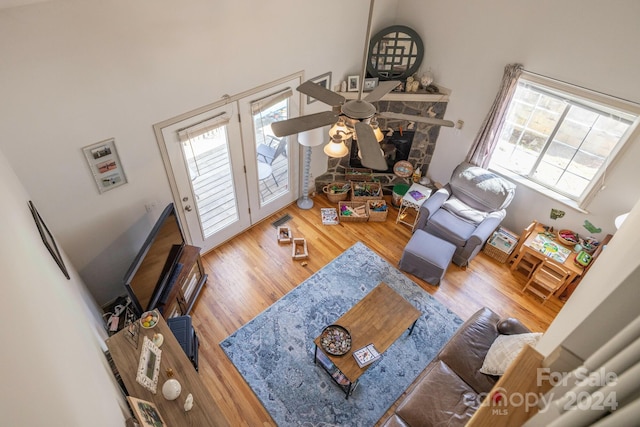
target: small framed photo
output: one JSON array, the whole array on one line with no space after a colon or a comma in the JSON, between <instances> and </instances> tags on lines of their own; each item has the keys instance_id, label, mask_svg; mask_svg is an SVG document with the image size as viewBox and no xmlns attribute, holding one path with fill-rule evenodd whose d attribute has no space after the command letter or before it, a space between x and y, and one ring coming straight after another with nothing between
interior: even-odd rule
<instances>
[{"instance_id":1,"label":"small framed photo","mask_svg":"<svg viewBox=\"0 0 640 427\"><path fill-rule=\"evenodd\" d=\"M321 75L311 79L309 80L325 88L326 89L330 90L331 84L331 82L332 72L328 72ZM307 104L313 103L314 102L318 100L312 97L308 96L307 97Z\"/></svg>"},{"instance_id":2,"label":"small framed photo","mask_svg":"<svg viewBox=\"0 0 640 427\"><path fill-rule=\"evenodd\" d=\"M136 380L140 384L146 389L155 394L156 393L159 374L161 355L162 351L146 336L144 336L143 344L140 356Z\"/></svg>"},{"instance_id":3,"label":"small framed photo","mask_svg":"<svg viewBox=\"0 0 640 427\"><path fill-rule=\"evenodd\" d=\"M371 91L376 87L378 86L379 78L375 77L377 78L365 78L363 85L363 91Z\"/></svg>"},{"instance_id":4,"label":"small framed photo","mask_svg":"<svg viewBox=\"0 0 640 427\"><path fill-rule=\"evenodd\" d=\"M347 79L347 91L350 92L354 92L359 91L360 85L360 76L358 75L349 75Z\"/></svg>"},{"instance_id":5,"label":"small framed photo","mask_svg":"<svg viewBox=\"0 0 640 427\"><path fill-rule=\"evenodd\" d=\"M147 401L131 396L127 396L127 399L136 418L140 424L140 426L147 427L163 427L167 426L157 408L152 402Z\"/></svg>"},{"instance_id":6,"label":"small framed photo","mask_svg":"<svg viewBox=\"0 0 640 427\"><path fill-rule=\"evenodd\" d=\"M121 163L116 150L115 139L111 138L85 147L82 149L98 188L99 194L122 185L127 182Z\"/></svg>"}]
</instances>

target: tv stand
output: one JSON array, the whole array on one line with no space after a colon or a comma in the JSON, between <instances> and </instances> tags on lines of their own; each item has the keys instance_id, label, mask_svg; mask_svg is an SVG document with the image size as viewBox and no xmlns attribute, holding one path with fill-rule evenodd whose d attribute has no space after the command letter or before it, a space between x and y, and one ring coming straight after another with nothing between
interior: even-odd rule
<instances>
[{"instance_id":1,"label":"tv stand","mask_svg":"<svg viewBox=\"0 0 640 427\"><path fill-rule=\"evenodd\" d=\"M171 281L166 284L167 288L163 290L163 297L156 307L165 318L169 318L186 315L190 313L195 302L207 279L207 274L205 274L200 255L200 248L195 246L185 245L171 275Z\"/></svg>"}]
</instances>

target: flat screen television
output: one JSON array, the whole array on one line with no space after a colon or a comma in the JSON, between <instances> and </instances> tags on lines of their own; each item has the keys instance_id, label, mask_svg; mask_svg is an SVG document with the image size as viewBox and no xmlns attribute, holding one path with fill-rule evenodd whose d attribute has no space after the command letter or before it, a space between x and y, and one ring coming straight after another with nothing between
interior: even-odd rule
<instances>
[{"instance_id":1,"label":"flat screen television","mask_svg":"<svg viewBox=\"0 0 640 427\"><path fill-rule=\"evenodd\" d=\"M144 311L153 309L164 302L163 299L167 297L166 293L170 290L171 280L174 275L179 258L186 243L173 203L170 203L162 212L124 277L125 286L134 306L140 315Z\"/></svg>"}]
</instances>

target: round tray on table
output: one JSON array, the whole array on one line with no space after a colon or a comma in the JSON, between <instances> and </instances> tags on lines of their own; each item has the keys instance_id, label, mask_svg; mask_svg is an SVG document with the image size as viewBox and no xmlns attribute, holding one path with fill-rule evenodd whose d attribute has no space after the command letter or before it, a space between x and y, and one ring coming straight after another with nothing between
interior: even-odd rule
<instances>
[{"instance_id":1,"label":"round tray on table","mask_svg":"<svg viewBox=\"0 0 640 427\"><path fill-rule=\"evenodd\" d=\"M320 338L320 343L323 350L329 354L336 356L340 356L346 354L351 348L351 336L348 330L342 326L333 324L326 327L322 332Z\"/></svg>"}]
</instances>

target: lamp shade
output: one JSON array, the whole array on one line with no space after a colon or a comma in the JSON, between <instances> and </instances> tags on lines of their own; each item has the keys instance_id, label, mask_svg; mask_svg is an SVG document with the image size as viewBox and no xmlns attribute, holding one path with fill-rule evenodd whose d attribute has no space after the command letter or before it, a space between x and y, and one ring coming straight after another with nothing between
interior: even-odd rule
<instances>
[{"instance_id":1,"label":"lamp shade","mask_svg":"<svg viewBox=\"0 0 640 427\"><path fill-rule=\"evenodd\" d=\"M330 157L335 158L343 157L347 155L349 151L344 142L338 135L334 135L331 140L324 148L324 153Z\"/></svg>"},{"instance_id":2,"label":"lamp shade","mask_svg":"<svg viewBox=\"0 0 640 427\"><path fill-rule=\"evenodd\" d=\"M324 132L324 128L316 128L311 130L299 133L298 138L298 143L303 146L312 147L320 145L325 141Z\"/></svg>"},{"instance_id":3,"label":"lamp shade","mask_svg":"<svg viewBox=\"0 0 640 427\"><path fill-rule=\"evenodd\" d=\"M626 219L629 214L630 213L624 213L626 214L619 215L619 216L615 218L614 222L616 229L619 229L620 227Z\"/></svg>"},{"instance_id":4,"label":"lamp shade","mask_svg":"<svg viewBox=\"0 0 640 427\"><path fill-rule=\"evenodd\" d=\"M377 141L380 142L384 139L384 136L382 132L379 127L378 122L374 120L373 119L370 123Z\"/></svg>"}]
</instances>

